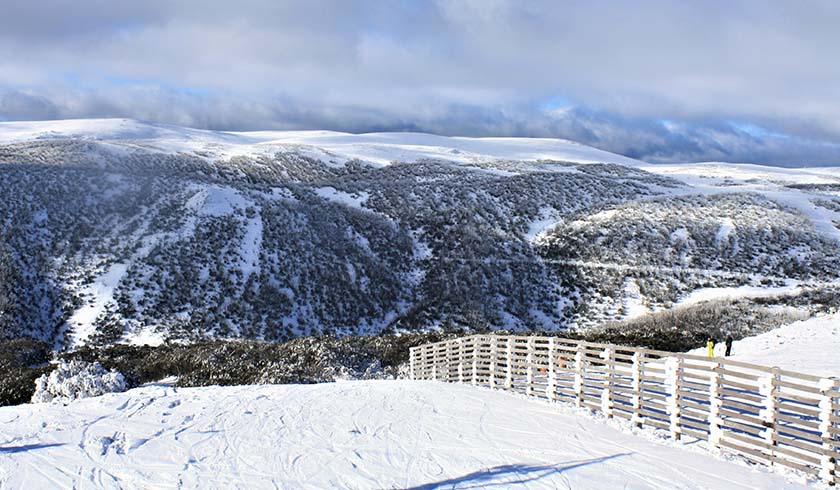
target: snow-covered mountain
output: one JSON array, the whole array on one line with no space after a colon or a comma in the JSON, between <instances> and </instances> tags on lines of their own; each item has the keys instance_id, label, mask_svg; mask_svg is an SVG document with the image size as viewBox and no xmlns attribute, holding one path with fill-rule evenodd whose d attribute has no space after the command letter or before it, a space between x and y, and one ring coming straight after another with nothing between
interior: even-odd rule
<instances>
[{"instance_id":1,"label":"snow-covered mountain","mask_svg":"<svg viewBox=\"0 0 840 490\"><path fill-rule=\"evenodd\" d=\"M151 124L128 119L87 119L38 122L12 122L0 123L0 143L5 144L39 140L134 141L136 145L168 152L195 152L207 159L229 158L234 156L271 157L280 152L295 151L333 165L340 165L356 158L370 164L385 165L395 162L411 162L427 159L440 159L465 164L503 159L514 160L554 160L584 163L614 163L637 165L643 162L566 140L527 138L478 138L448 137L418 133L386 133L352 134L329 131L280 131L224 132L200 130L169 125Z\"/></svg>"},{"instance_id":2,"label":"snow-covered mountain","mask_svg":"<svg viewBox=\"0 0 840 490\"><path fill-rule=\"evenodd\" d=\"M350 134L321 131L214 132L111 119L0 124L0 337L33 335L63 346L120 341L156 343L165 338L236 337L281 339L318 332L358 333L448 325L484 327L559 329L632 316L676 304L701 288L706 296L740 287L771 290L832 286L840 273L840 171L825 168L796 170L721 163L655 166L564 140L513 138L462 138L409 133Z\"/></svg>"}]
</instances>

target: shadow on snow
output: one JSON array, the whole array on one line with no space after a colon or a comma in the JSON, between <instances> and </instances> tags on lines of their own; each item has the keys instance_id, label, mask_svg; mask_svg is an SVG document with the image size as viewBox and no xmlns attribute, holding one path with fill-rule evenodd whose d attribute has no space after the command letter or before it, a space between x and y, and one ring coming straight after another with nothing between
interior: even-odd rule
<instances>
[{"instance_id":1,"label":"shadow on snow","mask_svg":"<svg viewBox=\"0 0 840 490\"><path fill-rule=\"evenodd\" d=\"M482 488L497 486L507 486L532 482L546 477L553 474L558 474L570 470L607 461L632 454L633 453L620 453L614 455L562 464L548 465L532 465L522 464L502 465L470 473L459 477L407 488L406 490L431 490L457 487L461 489ZM509 475L517 475L519 479L500 479ZM458 486L462 484L467 484L467 486Z\"/></svg>"},{"instance_id":2,"label":"shadow on snow","mask_svg":"<svg viewBox=\"0 0 840 490\"><path fill-rule=\"evenodd\" d=\"M53 447L59 446L63 446L65 443L52 443L48 444L31 444L25 445L4 447L0 447L0 454L12 454L30 451L30 450L34 450Z\"/></svg>"}]
</instances>

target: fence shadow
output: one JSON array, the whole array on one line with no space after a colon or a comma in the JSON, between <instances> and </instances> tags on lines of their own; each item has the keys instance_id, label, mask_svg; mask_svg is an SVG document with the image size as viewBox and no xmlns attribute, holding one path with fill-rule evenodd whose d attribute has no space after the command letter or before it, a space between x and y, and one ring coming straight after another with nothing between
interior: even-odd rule
<instances>
[{"instance_id":1,"label":"fence shadow","mask_svg":"<svg viewBox=\"0 0 840 490\"><path fill-rule=\"evenodd\" d=\"M63 443L51 443L49 444L33 444L14 446L0 447L0 454L12 454L25 452L33 450L41 449L66 445Z\"/></svg>"},{"instance_id":2,"label":"fence shadow","mask_svg":"<svg viewBox=\"0 0 840 490\"><path fill-rule=\"evenodd\" d=\"M484 488L499 486L507 487L513 485L532 482L554 474L558 474L570 470L604 462L613 459L634 454L632 453L620 453L613 455L597 458L552 465L532 465L522 464L502 465L474 472L458 477L408 488L404 490L429 490L457 488L461 489ZM515 480L499 479L510 475L515 475L521 478ZM468 486L458 486L464 483Z\"/></svg>"}]
</instances>

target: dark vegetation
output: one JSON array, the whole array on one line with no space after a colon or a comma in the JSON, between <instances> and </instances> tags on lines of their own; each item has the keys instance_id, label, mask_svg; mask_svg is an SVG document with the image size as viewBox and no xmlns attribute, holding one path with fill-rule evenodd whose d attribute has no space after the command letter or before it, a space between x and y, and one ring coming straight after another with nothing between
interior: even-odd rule
<instances>
[{"instance_id":1,"label":"dark vegetation","mask_svg":"<svg viewBox=\"0 0 840 490\"><path fill-rule=\"evenodd\" d=\"M288 151L255 158L206 159L197 153L166 154L144 148L143 143L54 140L0 146L0 340L29 336L65 347L74 327L65 328L72 313L93 299L85 288L109 271L118 279L113 297L94 324L96 332L87 342L104 346L129 338L152 324L166 341L200 343L219 338L282 342L301 336L372 335L391 327L403 331L443 327L561 330L594 327L624 317L631 298L651 309L667 309L687 293L698 288L739 286L760 279L775 285L783 278L825 282L835 280L840 269L839 247L818 234L806 216L753 193L679 197L670 194L678 181L622 165L557 162L486 161L467 166L444 161L426 161L375 167L357 161L335 166ZM529 241L532 223L548 219L559 223L539 240ZM838 205L829 188L805 188L824 206ZM353 196L361 204L351 205L329 196ZM649 268L643 271L609 268L616 264Z\"/></svg>"},{"instance_id":2,"label":"dark vegetation","mask_svg":"<svg viewBox=\"0 0 840 490\"><path fill-rule=\"evenodd\" d=\"M63 328L72 312L91 300L84 287L117 266L125 266L112 300L95 323L94 343L106 346L151 324L168 340L195 342L218 338L281 341L309 335L375 334L390 326L409 331L444 324L465 325L468 318L482 324L563 329L574 312L557 306L575 285L561 288L525 237L531 222L545 209L559 216L655 195L680 184L668 178L617 165L552 162L488 162L471 167L440 161L397 163L380 169L356 161L337 167L293 153L278 153L270 157L207 160L198 155L148 151L140 144L62 140L0 145L0 230L0 339L30 336L61 345L72 331ZM360 208L332 200L318 192L326 188L367 199ZM475 167L506 168L512 175ZM215 211L204 209L205 197L214 204Z\"/></svg>"},{"instance_id":3,"label":"dark vegetation","mask_svg":"<svg viewBox=\"0 0 840 490\"><path fill-rule=\"evenodd\" d=\"M455 328L428 332L385 333L374 336L323 336L303 337L282 343L241 340L215 340L184 344L169 343L154 347L117 344L98 347L87 347L59 354L59 358L98 361L106 368L121 371L130 387L175 376L177 386L308 383L330 382L340 379L387 379L407 376L409 347L475 333L504 334L511 332L486 329L482 324L470 329ZM736 340L757 334L816 313L837 311L840 306L840 290L807 291L798 295L724 302L712 301L654 313L629 321L609 323L582 331L554 332L528 332L534 335L554 335L593 342L635 346L667 351L680 352L703 346L708 336L720 340L731 334ZM48 344L30 339L18 339L0 343L0 406L28 402L34 391L34 379L51 369L46 363L52 356ZM799 305L799 309L784 309L781 305Z\"/></svg>"},{"instance_id":4,"label":"dark vegetation","mask_svg":"<svg viewBox=\"0 0 840 490\"><path fill-rule=\"evenodd\" d=\"M631 320L620 322L611 322L585 331L578 337L591 342L619 344L673 352L682 352L703 346L709 337L720 343L730 334L735 340L756 335L788 323L806 318L808 314L802 311L787 311L758 307L751 301L724 302L712 301L685 307L680 307L653 313Z\"/></svg>"},{"instance_id":5,"label":"dark vegetation","mask_svg":"<svg viewBox=\"0 0 840 490\"><path fill-rule=\"evenodd\" d=\"M0 406L20 404L30 401L35 389L35 380L43 374L50 371L51 367L47 363L52 357L50 346L44 342L29 338L21 338L0 343Z\"/></svg>"},{"instance_id":6,"label":"dark vegetation","mask_svg":"<svg viewBox=\"0 0 840 490\"><path fill-rule=\"evenodd\" d=\"M74 351L59 354L58 358L97 361L107 369L116 369L124 375L128 386L132 387L174 376L179 386L310 383L328 382L340 379L385 379L403 376L410 347L457 336L456 332L419 332L396 335L386 334L374 336L328 336L302 337L283 343L237 340L202 341L192 344L165 344L153 347L118 344L99 347L83 347ZM47 363L52 357L49 346L39 341L25 338L0 343L0 405L10 405L28 402L34 392L35 378L53 369Z\"/></svg>"}]
</instances>

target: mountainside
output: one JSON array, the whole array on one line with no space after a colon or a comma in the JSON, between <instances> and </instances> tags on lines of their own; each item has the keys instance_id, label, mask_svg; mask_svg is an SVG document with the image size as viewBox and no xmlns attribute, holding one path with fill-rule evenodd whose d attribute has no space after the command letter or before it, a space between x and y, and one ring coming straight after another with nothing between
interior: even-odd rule
<instances>
[{"instance_id":1,"label":"mountainside","mask_svg":"<svg viewBox=\"0 0 840 490\"><path fill-rule=\"evenodd\" d=\"M359 333L453 325L482 328L555 329L589 325L672 305L701 287L826 287L840 274L840 175L828 169L795 171L719 164L657 167L566 141L495 138L454 138L417 134L352 135L328 132L222 133L146 124L126 119L0 124L0 337L34 336L65 347L119 341L155 343L167 338L240 337L273 340L314 333Z\"/></svg>"}]
</instances>

